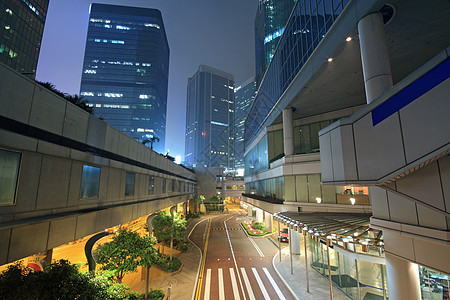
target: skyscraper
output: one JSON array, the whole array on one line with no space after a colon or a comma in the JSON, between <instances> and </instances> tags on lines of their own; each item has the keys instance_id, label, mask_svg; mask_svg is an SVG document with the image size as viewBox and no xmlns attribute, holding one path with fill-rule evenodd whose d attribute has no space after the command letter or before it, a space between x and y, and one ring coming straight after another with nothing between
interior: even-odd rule
<instances>
[{"instance_id":1,"label":"skyscraper","mask_svg":"<svg viewBox=\"0 0 450 300\"><path fill-rule=\"evenodd\" d=\"M142 141L146 139L160 139L153 144L154 151L164 152L165 140L169 60L169 47L160 10L155 9L99 4L92 4L91 7L80 92L94 107L94 113L116 128L137 140Z\"/></svg>"},{"instance_id":2,"label":"skyscraper","mask_svg":"<svg viewBox=\"0 0 450 300\"><path fill-rule=\"evenodd\" d=\"M255 20L255 51L256 81L258 87L271 60L275 52L279 39L283 33L291 12L296 0L259 0L259 4Z\"/></svg>"},{"instance_id":3,"label":"skyscraper","mask_svg":"<svg viewBox=\"0 0 450 300\"><path fill-rule=\"evenodd\" d=\"M19 1L7 0L0 2L0 61L8 65L14 69L24 74L34 78L40 49L42 36L49 0L37 0Z\"/></svg>"},{"instance_id":4,"label":"skyscraper","mask_svg":"<svg viewBox=\"0 0 450 300\"><path fill-rule=\"evenodd\" d=\"M186 163L194 167L199 164L209 167L223 167L229 169L234 169L234 111L235 107L234 94L234 76L228 73L204 65L200 65L198 70L192 77L188 79L187 94L186 127L185 154L185 159Z\"/></svg>"},{"instance_id":5,"label":"skyscraper","mask_svg":"<svg viewBox=\"0 0 450 300\"><path fill-rule=\"evenodd\" d=\"M252 77L235 89L235 101L236 105L235 114L235 166L236 170L244 169L245 165L244 158L244 135L245 121L249 108L255 97L256 93L256 84L255 79L256 78Z\"/></svg>"}]
</instances>

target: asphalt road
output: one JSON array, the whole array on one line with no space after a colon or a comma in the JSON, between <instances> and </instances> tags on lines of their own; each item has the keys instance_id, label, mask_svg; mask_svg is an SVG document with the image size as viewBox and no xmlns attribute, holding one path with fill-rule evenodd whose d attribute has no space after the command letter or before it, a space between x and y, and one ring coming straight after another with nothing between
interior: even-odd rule
<instances>
[{"instance_id":1,"label":"asphalt road","mask_svg":"<svg viewBox=\"0 0 450 300\"><path fill-rule=\"evenodd\" d=\"M263 299L267 300L282 299L293 299L292 295L278 276L272 266L272 258L278 249L275 245L266 238L249 238L239 224L243 221L248 220L243 211L230 210L230 214L218 216L203 222L196 227L191 236L191 240L199 246L204 255L200 271L195 299L209 299L213 300L236 299Z\"/></svg>"}]
</instances>

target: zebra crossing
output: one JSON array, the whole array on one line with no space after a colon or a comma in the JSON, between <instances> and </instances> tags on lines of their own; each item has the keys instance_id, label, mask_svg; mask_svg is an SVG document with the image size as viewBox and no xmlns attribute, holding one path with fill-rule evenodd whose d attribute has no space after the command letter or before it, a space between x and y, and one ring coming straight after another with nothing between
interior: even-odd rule
<instances>
[{"instance_id":1,"label":"zebra crossing","mask_svg":"<svg viewBox=\"0 0 450 300\"><path fill-rule=\"evenodd\" d=\"M233 299L240 300L241 298L239 291L237 276L239 276L238 271L234 268L219 268L215 270L208 269L206 271L204 294L204 300L214 299L225 300L225 290L232 290L233 294ZM255 293L261 292L265 300L277 299L269 296L268 289L273 289L280 300L286 300L286 299L270 273L266 267L259 268L251 267L246 268L242 267L240 269L240 274L243 280L243 289L245 290L249 300L256 300ZM215 283L217 283L218 289L212 289L211 284L216 287ZM229 283L228 279L231 279L231 286L225 286ZM269 286L264 285L264 282L271 282ZM252 286L251 281L256 282Z\"/></svg>"}]
</instances>

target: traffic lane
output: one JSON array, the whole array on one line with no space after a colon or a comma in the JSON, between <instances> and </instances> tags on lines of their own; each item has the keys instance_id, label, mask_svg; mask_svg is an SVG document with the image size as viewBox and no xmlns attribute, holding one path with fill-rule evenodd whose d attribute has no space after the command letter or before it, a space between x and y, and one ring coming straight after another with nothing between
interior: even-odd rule
<instances>
[{"instance_id":1,"label":"traffic lane","mask_svg":"<svg viewBox=\"0 0 450 300\"><path fill-rule=\"evenodd\" d=\"M194 228L189 237L190 241L192 242L200 248L202 252L203 252L206 239L207 229L209 225L209 221L208 219L204 219L199 221L197 226Z\"/></svg>"},{"instance_id":2,"label":"traffic lane","mask_svg":"<svg viewBox=\"0 0 450 300\"><path fill-rule=\"evenodd\" d=\"M240 268L245 268L247 275L251 269L254 274L254 268L263 282L267 293L270 297L270 299L275 299L280 298L276 290L271 283L272 280L279 289L285 299L294 299L274 269L272 264L272 260L278 249L268 238L253 238L248 236L243 229L239 232L230 231L229 233L232 245L235 250L236 259ZM257 276L248 276L251 285L252 286L259 286L257 280ZM264 299L262 289L256 289L255 295L256 299ZM227 221L230 226L242 222L234 218Z\"/></svg>"}]
</instances>

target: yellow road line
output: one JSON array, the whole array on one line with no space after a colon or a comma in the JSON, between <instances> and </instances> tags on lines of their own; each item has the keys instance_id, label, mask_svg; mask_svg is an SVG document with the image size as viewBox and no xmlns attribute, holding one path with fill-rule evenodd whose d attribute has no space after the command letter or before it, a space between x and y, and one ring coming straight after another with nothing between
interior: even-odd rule
<instances>
[{"instance_id":1,"label":"yellow road line","mask_svg":"<svg viewBox=\"0 0 450 300\"><path fill-rule=\"evenodd\" d=\"M209 238L209 236L211 228L211 219L209 219L208 231L207 234L204 249L203 254L201 267L198 280L197 290L195 299L198 300L200 299L202 285L202 281L204 272L204 268L206 260L206 256Z\"/></svg>"}]
</instances>

